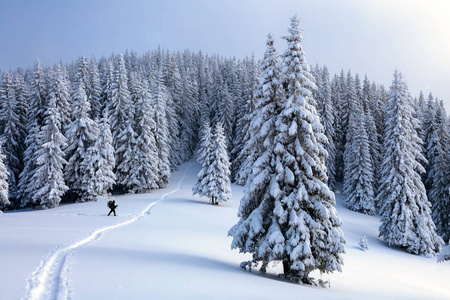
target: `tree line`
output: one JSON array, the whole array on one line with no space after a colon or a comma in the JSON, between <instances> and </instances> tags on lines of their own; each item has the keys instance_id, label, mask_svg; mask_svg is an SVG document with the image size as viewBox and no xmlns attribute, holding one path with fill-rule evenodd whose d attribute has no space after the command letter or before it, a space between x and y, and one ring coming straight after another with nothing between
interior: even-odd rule
<instances>
[{"instance_id":1,"label":"tree line","mask_svg":"<svg viewBox=\"0 0 450 300\"><path fill-rule=\"evenodd\" d=\"M91 201L110 192L142 193L152 189L165 187L169 181L171 170L191 158L197 145L201 120L210 118L212 127L218 122L222 122L229 147L239 148L239 143L233 141L245 131L235 114L242 115L242 109L250 98L258 79L258 62L253 57L240 60L192 53L188 51L172 53L158 49L138 57L134 51L105 58L87 60L84 56L69 65L60 63L44 69L37 60L33 69L2 72L0 84L0 124L4 170L1 174L3 187L0 205L8 209L40 205L47 209L58 206L61 201Z\"/></svg>"}]
</instances>

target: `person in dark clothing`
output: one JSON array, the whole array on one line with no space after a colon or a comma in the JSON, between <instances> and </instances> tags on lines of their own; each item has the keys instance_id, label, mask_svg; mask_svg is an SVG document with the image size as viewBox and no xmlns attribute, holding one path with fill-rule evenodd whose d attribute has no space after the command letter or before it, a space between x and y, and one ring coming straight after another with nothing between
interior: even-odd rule
<instances>
[{"instance_id":1,"label":"person in dark clothing","mask_svg":"<svg viewBox=\"0 0 450 300\"><path fill-rule=\"evenodd\" d=\"M114 213L114 216L116 216L116 214L115 210L118 206L119 205L115 205L115 201L113 200L108 202L108 206L110 209L110 213L109 211L108 216L112 213Z\"/></svg>"}]
</instances>

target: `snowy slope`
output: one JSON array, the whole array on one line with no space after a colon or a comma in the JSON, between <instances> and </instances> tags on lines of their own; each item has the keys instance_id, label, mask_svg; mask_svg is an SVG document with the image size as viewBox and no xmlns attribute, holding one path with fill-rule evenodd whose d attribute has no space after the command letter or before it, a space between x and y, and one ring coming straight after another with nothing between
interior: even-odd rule
<instances>
[{"instance_id":1,"label":"snowy slope","mask_svg":"<svg viewBox=\"0 0 450 300\"><path fill-rule=\"evenodd\" d=\"M0 299L237 299L296 299L300 297L322 299L450 299L450 288L447 283L450 276L450 264L408 254L400 250L389 247L377 237L379 224L378 217L371 217L349 211L343 203L343 197L337 194L339 215L344 221L344 228L347 244L343 273L325 274L322 279L331 279L331 289L324 289L287 283L273 275L264 275L242 271L238 263L251 257L230 250L231 238L227 237L227 230L238 221L236 214L243 188L233 185L233 198L231 202L215 206L209 205L205 199L190 195L200 166L191 160L172 175L170 185L165 189L142 195L128 195L116 197L118 217L107 217L106 200L92 203L66 205L52 210L0 214ZM370 249L362 252L357 245L363 235L367 236ZM276 266L270 273L279 272Z\"/></svg>"}]
</instances>

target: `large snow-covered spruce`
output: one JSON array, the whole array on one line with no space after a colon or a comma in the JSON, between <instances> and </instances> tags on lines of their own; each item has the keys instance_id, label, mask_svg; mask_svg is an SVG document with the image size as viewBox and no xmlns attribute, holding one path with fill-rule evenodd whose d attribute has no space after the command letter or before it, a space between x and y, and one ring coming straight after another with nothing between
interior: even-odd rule
<instances>
[{"instance_id":1,"label":"large snow-covered spruce","mask_svg":"<svg viewBox=\"0 0 450 300\"><path fill-rule=\"evenodd\" d=\"M427 144L424 144L424 150L425 156L427 163L425 167L426 172L423 179L426 190L428 196L430 196L430 192L435 184L435 182L438 178L436 173L441 164L445 164L442 158L441 152L445 152L444 147L445 143L449 141L442 135L442 131L440 127L440 123L446 119L442 120L442 114L445 118L445 113L442 113L437 103L431 99L431 106L432 114L430 114L431 119L432 118L428 124L430 127L427 131ZM429 198L430 202L433 203L434 199Z\"/></svg>"},{"instance_id":2,"label":"large snow-covered spruce","mask_svg":"<svg viewBox=\"0 0 450 300\"><path fill-rule=\"evenodd\" d=\"M28 121L26 128L28 133L26 139L25 138L26 149L24 153L24 168L19 177L18 192L18 196L21 200L21 206L24 207L29 205L33 202L32 198L36 190L35 182L32 179L36 171L37 165L37 154L40 147L38 135L44 122L44 118L47 94L46 93L45 78L43 69L41 68L39 60L37 60L34 67L28 100L29 105L28 116Z\"/></svg>"},{"instance_id":3,"label":"large snow-covered spruce","mask_svg":"<svg viewBox=\"0 0 450 300\"><path fill-rule=\"evenodd\" d=\"M117 162L116 172L118 188L124 191L134 193L140 184L137 178L136 168L139 164L137 153L137 135L135 130L136 126L136 121L135 117L136 113L136 109L135 105L139 94L141 90L141 85L137 78L136 73L131 73L129 77L129 86L130 96L124 105L123 109L128 118L125 124L122 125L122 128L117 137L117 145L119 147L115 149L116 153L116 161L120 157L120 162Z\"/></svg>"},{"instance_id":4,"label":"large snow-covered spruce","mask_svg":"<svg viewBox=\"0 0 450 300\"><path fill-rule=\"evenodd\" d=\"M98 136L94 144L90 146L85 154L81 167L86 172L83 174L81 192L82 190L82 202L95 201L100 196L106 196L115 183L116 178L113 171L115 166L115 152L112 146L112 136L109 124L107 111L105 108L103 118L99 120L98 129Z\"/></svg>"},{"instance_id":5,"label":"large snow-covered spruce","mask_svg":"<svg viewBox=\"0 0 450 300\"><path fill-rule=\"evenodd\" d=\"M401 74L396 71L394 77L386 107L386 114L384 138L384 153L381 167L382 171L381 184L377 198L380 207L381 223L378 234L390 244L404 248L410 253L427 256L433 256L438 253L443 242L435 232L435 226L431 218L430 203L427 198L425 189L420 176L424 169L419 161L424 159L421 153L421 141L416 132L417 121L412 115L412 109L410 103L410 96Z\"/></svg>"},{"instance_id":6,"label":"large snow-covered spruce","mask_svg":"<svg viewBox=\"0 0 450 300\"><path fill-rule=\"evenodd\" d=\"M448 241L450 238L450 187L450 154L448 150L450 139L449 126L445 110L442 103L436 110L436 127L430 140L430 146L428 153L434 152L436 154L431 157L429 163L430 167L433 171L434 177L432 186L429 192L429 199L432 204L432 216L436 226L436 233L442 237L444 241ZM435 149L431 151L431 146Z\"/></svg>"},{"instance_id":7,"label":"large snow-covered spruce","mask_svg":"<svg viewBox=\"0 0 450 300\"><path fill-rule=\"evenodd\" d=\"M164 84L166 88L166 96L167 94L166 103L166 115L169 134L169 160L172 169L176 169L178 165L187 160L186 155L182 150L182 146L180 136L180 129L181 131L180 123L181 119L180 118L181 102L183 101L182 96L181 76L173 54L171 54L167 51L164 64L161 68L162 75L164 76Z\"/></svg>"},{"instance_id":8,"label":"large snow-covered spruce","mask_svg":"<svg viewBox=\"0 0 450 300\"><path fill-rule=\"evenodd\" d=\"M154 118L157 125L155 131L156 148L158 149L158 155L157 176L158 180L157 184L159 188L163 188L167 186L169 182L171 173L170 169L169 152L170 154L169 141L169 133L168 122L166 114L167 98L168 98L166 89L162 82L162 75L160 70L154 87L154 105L155 111Z\"/></svg>"},{"instance_id":9,"label":"large snow-covered spruce","mask_svg":"<svg viewBox=\"0 0 450 300\"><path fill-rule=\"evenodd\" d=\"M67 165L65 169L65 179L70 189L76 196L78 201L85 201L92 198L86 196L86 184L92 180L85 177L91 173L86 170L86 168L91 166L84 164L84 160L89 159L87 155L88 150L96 141L98 133L98 125L89 117L90 107L90 103L88 102L84 85L82 81L82 77L80 77L77 89L73 96L73 100L72 104L74 120L70 125L67 132L68 145L65 151L67 159Z\"/></svg>"},{"instance_id":10,"label":"large snow-covered spruce","mask_svg":"<svg viewBox=\"0 0 450 300\"><path fill-rule=\"evenodd\" d=\"M352 118L348 136L346 149L344 158L345 158L344 192L347 196L347 202L350 209L359 212L371 215L375 215L375 211L373 185L373 171L370 153L369 150L369 142L366 130L364 124L364 114L355 114L354 118Z\"/></svg>"},{"instance_id":11,"label":"large snow-covered spruce","mask_svg":"<svg viewBox=\"0 0 450 300\"><path fill-rule=\"evenodd\" d=\"M336 78L335 87L334 93L336 102L335 104L336 108L336 126L335 130L336 144L336 179L342 181L344 176L344 159L343 159L346 143L346 137L348 129L349 115L349 103L354 96L356 95L352 95L351 91L348 87L348 81L351 76L350 70L347 75L347 81L343 70L341 70L340 76Z\"/></svg>"},{"instance_id":12,"label":"large snow-covered spruce","mask_svg":"<svg viewBox=\"0 0 450 300\"><path fill-rule=\"evenodd\" d=\"M180 104L180 137L185 159L188 159L192 157L195 148L198 141L197 138L199 127L199 118L198 91L198 87L196 78L190 57L190 53L185 52L184 57L185 55L186 63L185 68L181 75L182 79L182 100Z\"/></svg>"},{"instance_id":13,"label":"large snow-covered spruce","mask_svg":"<svg viewBox=\"0 0 450 300\"><path fill-rule=\"evenodd\" d=\"M369 150L370 156L373 172L373 190L375 196L378 189L379 183L379 172L380 168L379 168L381 156L380 154L381 146L380 140L376 126L376 124L370 109L365 112L364 121L364 125L367 133L369 146Z\"/></svg>"},{"instance_id":14,"label":"large snow-covered spruce","mask_svg":"<svg viewBox=\"0 0 450 300\"><path fill-rule=\"evenodd\" d=\"M139 193L158 188L157 181L158 149L156 148L155 131L157 126L154 119L154 109L152 105L152 99L147 81L140 76L140 89L137 96L136 108L136 152L135 156L136 164L133 171L136 183L130 191Z\"/></svg>"},{"instance_id":15,"label":"large snow-covered spruce","mask_svg":"<svg viewBox=\"0 0 450 300\"><path fill-rule=\"evenodd\" d=\"M347 202L350 209L356 211L371 215L375 214L373 183L373 170L372 161L370 153L369 140L365 126L365 120L364 111L362 106L356 97L357 93L355 87L355 83L350 75L348 78L348 94L353 96L349 98L349 119L345 150L344 155L344 186L343 191L348 197Z\"/></svg>"},{"instance_id":16,"label":"large snow-covered spruce","mask_svg":"<svg viewBox=\"0 0 450 300\"><path fill-rule=\"evenodd\" d=\"M50 98L45 115L45 123L41 130L37 136L39 148L37 152L37 168L32 178L35 188L32 199L35 204L39 204L46 208L52 208L59 205L61 198L68 189L64 181L63 174L63 168L66 163L63 151L60 149L66 146L66 139L60 131L61 125L59 111L56 106L56 98Z\"/></svg>"},{"instance_id":17,"label":"large snow-covered spruce","mask_svg":"<svg viewBox=\"0 0 450 300\"><path fill-rule=\"evenodd\" d=\"M286 96L275 119L276 131L273 150L262 154L254 165L261 167L266 155L272 157L266 165L265 170L247 182L245 197L250 197L246 201L255 205L246 212L240 211L241 220L228 232L233 236L232 248L238 248L242 252L249 252L253 254L253 263L262 263L261 271L265 271L270 261L282 261L285 276L291 280L312 283L309 273L317 269L324 273L340 270L343 262L341 255L344 251L345 240L340 226L342 222L336 213L334 195L326 184L327 180L325 162L327 155L324 145L327 140L312 100L312 90L316 88L301 45L302 36L299 26L300 20L295 16L291 21L290 36L285 37L288 43L288 48L283 55L284 63L283 73Z\"/></svg>"},{"instance_id":18,"label":"large snow-covered spruce","mask_svg":"<svg viewBox=\"0 0 450 300\"><path fill-rule=\"evenodd\" d=\"M3 146L3 152L6 158L5 163L9 176L8 180L9 186L9 197L15 199L17 192L17 184L19 175L22 168L21 163L21 153L19 153L20 145L20 128L21 126L19 118L17 114L17 105L13 83L13 74L11 70L4 75L0 85L0 136Z\"/></svg>"},{"instance_id":19,"label":"large snow-covered spruce","mask_svg":"<svg viewBox=\"0 0 450 300\"><path fill-rule=\"evenodd\" d=\"M113 138L113 146L116 151L116 164L120 165L124 159L124 151L126 151L126 146L127 140L118 138L121 134L123 136L125 131L127 131L130 124L133 120L134 116L134 107L131 101L128 86L128 78L123 55L120 54L118 58L116 69L109 79L111 81L110 86L111 89L108 93L108 110ZM125 174L118 170L117 172L118 182Z\"/></svg>"},{"instance_id":20,"label":"large snow-covered spruce","mask_svg":"<svg viewBox=\"0 0 450 300\"><path fill-rule=\"evenodd\" d=\"M328 177L328 184L331 189L334 189L335 185L335 172L336 148L334 138L335 140L335 119L334 117L335 113L332 101L332 95L331 86L328 69L325 65L321 74L321 85L319 88L318 111L321 121L324 127L324 133L327 137L329 143L325 145L325 149L327 150L328 156L326 160L327 173Z\"/></svg>"}]
</instances>

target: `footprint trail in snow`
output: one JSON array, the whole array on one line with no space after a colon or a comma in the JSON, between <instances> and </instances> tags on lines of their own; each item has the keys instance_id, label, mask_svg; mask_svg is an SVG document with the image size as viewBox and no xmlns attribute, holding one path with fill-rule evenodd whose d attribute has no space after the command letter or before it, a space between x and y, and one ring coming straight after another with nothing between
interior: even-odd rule
<instances>
[{"instance_id":1,"label":"footprint trail in snow","mask_svg":"<svg viewBox=\"0 0 450 300\"><path fill-rule=\"evenodd\" d=\"M188 172L189 168L188 166L185 172L177 187L173 190L167 193L163 194L159 200L150 204L140 213L130 220L96 230L89 234L86 238L68 245L54 249L44 257L39 266L33 273L31 279L27 280L26 292L26 296L21 299L28 300L61 299L70 299L70 290L68 284L68 270L69 266L66 262L67 258L77 249L99 239L105 232L119 228L133 223L138 221L144 217L150 214L150 210L156 205L164 200L170 195L180 190Z\"/></svg>"}]
</instances>

